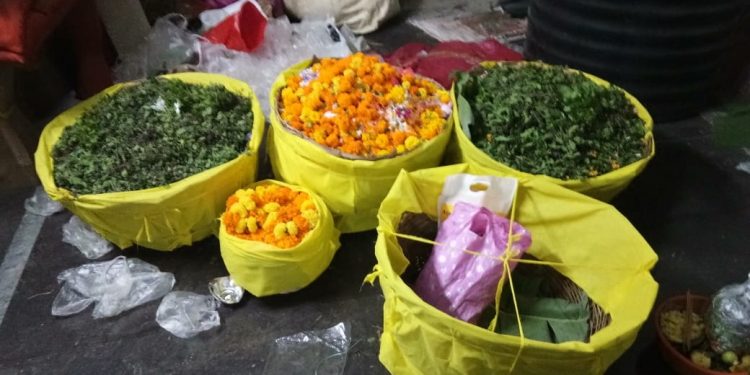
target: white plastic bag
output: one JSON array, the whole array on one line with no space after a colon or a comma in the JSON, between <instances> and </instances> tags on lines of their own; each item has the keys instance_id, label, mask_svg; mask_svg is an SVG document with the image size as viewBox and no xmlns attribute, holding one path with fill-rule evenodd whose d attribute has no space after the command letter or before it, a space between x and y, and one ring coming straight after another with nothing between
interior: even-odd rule
<instances>
[{"instance_id":1,"label":"white plastic bag","mask_svg":"<svg viewBox=\"0 0 750 375\"><path fill-rule=\"evenodd\" d=\"M251 53L245 53L228 49L224 46L207 42L200 42L201 49L200 64L195 68L199 71L221 74L244 81L252 87L266 114L269 110L268 92L279 74L290 66L313 56L326 57L342 57L352 53L344 36L334 25L332 20L308 21L293 24L285 17L268 20L263 44Z\"/></svg>"},{"instance_id":2,"label":"white plastic bag","mask_svg":"<svg viewBox=\"0 0 750 375\"><path fill-rule=\"evenodd\" d=\"M81 221L77 216L73 215L69 221L63 227L63 242L73 245L88 259L95 259L99 258L113 250L114 246L97 233L93 231L89 225Z\"/></svg>"},{"instance_id":3,"label":"white plastic bag","mask_svg":"<svg viewBox=\"0 0 750 375\"><path fill-rule=\"evenodd\" d=\"M109 261L86 264L78 267L65 270L58 275L58 281L62 286L52 305L52 315L59 316L67 316L81 312L93 303L97 303L92 315L95 319L115 316L122 312L140 305L160 298L171 290L175 282L173 274L159 271L157 267L136 258L126 258L121 256Z\"/></svg>"},{"instance_id":4,"label":"white plastic bag","mask_svg":"<svg viewBox=\"0 0 750 375\"><path fill-rule=\"evenodd\" d=\"M211 295L200 295L195 293L182 291L176 291L168 294L164 297L160 304L156 314L156 321L160 326L174 335L181 338L189 338L193 337L199 333L220 326L220 319L217 309L219 304Z\"/></svg>"},{"instance_id":5,"label":"white plastic bag","mask_svg":"<svg viewBox=\"0 0 750 375\"><path fill-rule=\"evenodd\" d=\"M29 198L25 200L24 205L27 212L42 216L49 216L54 214L63 210L63 207L61 203L52 200L41 186L40 186L35 189L34 194Z\"/></svg>"},{"instance_id":6,"label":"white plastic bag","mask_svg":"<svg viewBox=\"0 0 750 375\"><path fill-rule=\"evenodd\" d=\"M231 50L220 44L210 43L198 35L189 32L186 28L187 21L182 15L168 15L157 20L145 43L136 53L123 57L121 64L115 68L115 74L118 81L138 80L162 72L177 70L191 70L225 75L248 83L257 95L265 113L269 111L268 91L279 74L290 66L313 56L324 57L344 57L352 52L351 46L363 46L362 38L354 38L350 31L337 28L333 19L309 20L293 24L285 17L268 19L263 44L251 53L247 53Z\"/></svg>"},{"instance_id":7,"label":"white plastic bag","mask_svg":"<svg viewBox=\"0 0 750 375\"><path fill-rule=\"evenodd\" d=\"M187 20L184 16L177 14L171 14L157 19L144 43L133 53L121 57L121 62L114 70L116 80L121 82L136 80L171 71L182 65L194 65L197 61L200 50L199 40L200 36L187 31Z\"/></svg>"},{"instance_id":8,"label":"white plastic bag","mask_svg":"<svg viewBox=\"0 0 750 375\"><path fill-rule=\"evenodd\" d=\"M458 174L448 176L445 180L441 194L438 199L438 209L441 214L441 220L445 219L454 205L459 202L463 202L476 206L486 208L498 215L505 217L509 214L516 191L518 183L518 179L493 176L483 176L467 174Z\"/></svg>"},{"instance_id":9,"label":"white plastic bag","mask_svg":"<svg viewBox=\"0 0 750 375\"><path fill-rule=\"evenodd\" d=\"M293 375L322 374L331 375L342 374L344 370L351 340L350 335L350 328L348 323L342 322L328 329L313 331L307 331L276 339L274 345L267 359L263 375Z\"/></svg>"}]
</instances>

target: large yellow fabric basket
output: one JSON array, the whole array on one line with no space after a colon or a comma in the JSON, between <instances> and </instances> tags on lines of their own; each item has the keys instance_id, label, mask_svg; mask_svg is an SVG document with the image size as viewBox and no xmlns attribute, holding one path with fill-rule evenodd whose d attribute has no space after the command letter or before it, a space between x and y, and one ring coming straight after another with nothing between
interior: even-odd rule
<instances>
[{"instance_id":1,"label":"large yellow fabric basket","mask_svg":"<svg viewBox=\"0 0 750 375\"><path fill-rule=\"evenodd\" d=\"M51 198L62 203L65 207L78 216L106 239L122 249L135 245L162 251L169 251L181 246L189 245L214 233L218 226L216 218L223 210L226 197L237 189L254 181L257 169L258 151L264 133L264 118L259 102L248 85L241 81L220 75L203 73L179 73L161 76L167 79L177 79L188 83L201 85L220 84L233 93L248 98L253 114L253 123L248 125L248 130L252 129L252 136L246 152L228 162L168 185L136 191L77 195L66 189L56 186L53 175L54 162L52 158L52 150L66 127L73 125L83 113L106 96L112 94L133 83L117 84L64 112L51 121L42 132L35 155L36 171L45 190Z\"/></svg>"},{"instance_id":2,"label":"large yellow fabric basket","mask_svg":"<svg viewBox=\"0 0 750 375\"><path fill-rule=\"evenodd\" d=\"M337 227L344 233L365 231L376 227L378 207L401 170L415 170L438 166L450 137L452 124L450 119L446 122L444 130L437 136L405 154L391 158L375 160L351 160L333 155L322 147L293 133L283 124L279 114L279 92L285 86L286 78L297 74L310 65L311 61L303 61L280 74L269 93L270 105L271 127L269 131L268 148L271 162L275 176L289 183L306 187L322 197L337 219Z\"/></svg>"},{"instance_id":3,"label":"large yellow fabric basket","mask_svg":"<svg viewBox=\"0 0 750 375\"><path fill-rule=\"evenodd\" d=\"M609 201L626 188L635 177L643 171L648 163L655 156L655 144L652 132L653 126L653 120L644 106L631 94L624 92L627 98L635 108L639 117L644 121L646 134L644 138L646 146L644 158L616 170L594 177L580 180L576 179L567 180L541 175L537 176L548 181L604 201ZM507 175L518 176L531 176L531 174L517 170L510 166L494 159L475 146L463 130L460 121L460 116L456 99L456 90L455 84L451 91L453 103L454 130L455 134L446 154L449 161L456 163L466 163L487 168ZM595 83L601 86L607 87L612 86L609 82L587 73L579 72ZM539 62L484 62L483 66L487 67L497 64L528 64L547 65ZM578 73L576 69L567 69Z\"/></svg>"},{"instance_id":4,"label":"large yellow fabric basket","mask_svg":"<svg viewBox=\"0 0 750 375\"><path fill-rule=\"evenodd\" d=\"M657 256L633 226L612 206L538 178L520 178L513 217L531 233L532 244L527 253L553 268L574 282L612 317L610 324L592 335L589 342L569 342L555 344L496 333L451 317L424 302L400 277L408 265L396 233L402 213L409 211L437 217L437 200L446 177L458 173L482 174L474 167L462 164L400 174L380 208L378 234L375 251L378 263L367 281L378 279L384 295L384 320L379 359L390 372L396 374L522 374L537 375L560 374L600 374L633 343L640 328L650 313L658 288L649 271L657 261Z\"/></svg>"}]
</instances>

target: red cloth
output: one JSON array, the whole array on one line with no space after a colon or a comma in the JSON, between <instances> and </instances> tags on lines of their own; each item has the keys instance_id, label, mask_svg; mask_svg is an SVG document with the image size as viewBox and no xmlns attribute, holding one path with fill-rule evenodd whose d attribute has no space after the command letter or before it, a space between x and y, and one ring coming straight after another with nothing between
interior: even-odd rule
<instances>
[{"instance_id":1,"label":"red cloth","mask_svg":"<svg viewBox=\"0 0 750 375\"><path fill-rule=\"evenodd\" d=\"M0 0L0 61L4 61L22 64L31 62L47 36L55 29L77 0Z\"/></svg>"},{"instance_id":2,"label":"red cloth","mask_svg":"<svg viewBox=\"0 0 750 375\"><path fill-rule=\"evenodd\" d=\"M476 66L483 61L517 61L522 60L523 56L493 39L489 39L481 42L473 43L454 41L440 43L434 46L416 43L406 44L384 58L391 64L407 69L411 69L416 73L433 79L447 88L451 86L453 73L457 71L466 71Z\"/></svg>"},{"instance_id":3,"label":"red cloth","mask_svg":"<svg viewBox=\"0 0 750 375\"><path fill-rule=\"evenodd\" d=\"M208 40L217 44L222 44L231 49L246 52L251 52L263 43L267 22L266 18L260 9L250 2L246 2L241 8L239 12L228 17L222 21L203 35Z\"/></svg>"}]
</instances>

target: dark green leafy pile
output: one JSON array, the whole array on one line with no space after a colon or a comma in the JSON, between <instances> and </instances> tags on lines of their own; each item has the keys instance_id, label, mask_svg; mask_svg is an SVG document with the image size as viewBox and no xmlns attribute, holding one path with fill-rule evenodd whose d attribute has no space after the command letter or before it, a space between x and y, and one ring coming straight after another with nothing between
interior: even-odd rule
<instances>
[{"instance_id":1,"label":"dark green leafy pile","mask_svg":"<svg viewBox=\"0 0 750 375\"><path fill-rule=\"evenodd\" d=\"M569 287L563 287L563 276L550 267L527 264L521 264L512 272L513 286L513 293L510 289L509 283L504 284L500 302L500 312L495 332L508 335L521 336L515 307L512 296L514 291L524 336L528 339L552 343L559 343L571 341L588 342L590 313L588 296L583 293L576 293ZM478 322L479 326L488 327L496 313L494 303L484 310ZM537 260L527 255L530 260ZM573 296L578 297L574 301Z\"/></svg>"},{"instance_id":2,"label":"dark green leafy pile","mask_svg":"<svg viewBox=\"0 0 750 375\"><path fill-rule=\"evenodd\" d=\"M249 99L233 94L220 85L205 86L190 84L178 80L152 79L139 84L125 88L103 99L83 114L75 124L66 128L53 150L54 176L57 186L66 188L77 194L92 194L136 190L160 186L178 181L231 160L247 149L247 139L252 120Z\"/></svg>"},{"instance_id":3,"label":"dark green leafy pile","mask_svg":"<svg viewBox=\"0 0 750 375\"><path fill-rule=\"evenodd\" d=\"M457 80L459 113L464 131L479 148L496 160L526 173L546 175L563 179L578 179L592 177L624 166L643 158L646 147L644 123L637 115L636 110L620 89L600 87L581 74L567 72L559 67L546 67L530 64L502 64L493 67L460 74Z\"/></svg>"},{"instance_id":4,"label":"dark green leafy pile","mask_svg":"<svg viewBox=\"0 0 750 375\"><path fill-rule=\"evenodd\" d=\"M569 301L563 298L551 297L543 290L551 287L549 278L519 273L519 275L514 275L514 284L519 313L525 337L529 339L553 343L559 343L571 341L586 341L589 329L588 321L590 314L588 307L588 296L584 296L580 301L576 302ZM509 286L506 285L502 297L500 318L496 332L517 336L521 336Z\"/></svg>"}]
</instances>

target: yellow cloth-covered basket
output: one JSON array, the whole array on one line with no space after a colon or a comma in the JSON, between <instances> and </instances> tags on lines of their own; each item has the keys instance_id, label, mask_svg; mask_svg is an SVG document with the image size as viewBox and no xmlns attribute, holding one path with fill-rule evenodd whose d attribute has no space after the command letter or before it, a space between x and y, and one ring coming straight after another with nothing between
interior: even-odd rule
<instances>
[{"instance_id":1,"label":"yellow cloth-covered basket","mask_svg":"<svg viewBox=\"0 0 750 375\"><path fill-rule=\"evenodd\" d=\"M402 155L390 158L371 161L367 160L350 160L332 155L319 145L295 135L283 124L279 114L279 92L285 85L286 78L297 74L310 65L311 61L303 61L280 74L269 93L271 108L271 127L269 131L268 148L270 158L275 176L287 182L308 188L321 196L336 217L338 228L345 233L365 231L377 227L377 209L401 170L415 170L438 166L450 138L451 126L451 117L446 122L444 130L435 138Z\"/></svg>"},{"instance_id":2,"label":"yellow cloth-covered basket","mask_svg":"<svg viewBox=\"0 0 750 375\"><path fill-rule=\"evenodd\" d=\"M409 266L395 234L402 214L407 211L437 216L437 200L446 177L458 173L482 174L475 168L465 164L455 165L400 174L380 208L378 234L375 250L378 263L374 271L366 280L372 282L378 277L385 297L383 329L379 359L393 374L522 374L537 375L560 374L600 374L633 343L640 328L649 314L659 287L649 273L657 260L657 256L633 226L612 206L537 178L520 177L514 218L531 232L532 244L527 253L551 266L578 285L611 316L611 323L590 337L590 342L569 342L555 344L496 333L451 317L424 302L399 276Z\"/></svg>"},{"instance_id":3,"label":"yellow cloth-covered basket","mask_svg":"<svg viewBox=\"0 0 750 375\"><path fill-rule=\"evenodd\" d=\"M645 157L635 162L604 174L594 177L581 180L573 179L565 180L549 176L541 175L537 176L551 182L604 201L609 201L629 185L636 176L641 173L648 163L655 156L655 145L652 132L653 121L650 115L643 105L634 97L623 90L626 97L635 108L639 117L644 121L646 133L644 138L646 145ZM453 111L455 136L448 148L447 157L450 161L457 163L466 163L488 168L511 176L532 176L530 174L517 170L506 164L497 161L474 145L462 129L456 97L456 89L454 85L451 91L454 109ZM612 86L607 81L587 73L580 72L596 84L606 87ZM547 65L539 62L483 62L482 66L489 67L495 64L528 64ZM566 69L575 72L579 72L574 69Z\"/></svg>"},{"instance_id":4,"label":"yellow cloth-covered basket","mask_svg":"<svg viewBox=\"0 0 750 375\"><path fill-rule=\"evenodd\" d=\"M257 297L294 292L310 284L328 267L340 245L339 240L339 231L335 228L331 214L320 197L306 189L271 180L264 180L252 185L276 184L307 193L315 204L319 214L319 223L297 246L287 249L281 249L262 242L243 239L228 234L222 221L219 234L221 254L226 267L235 282Z\"/></svg>"},{"instance_id":5,"label":"yellow cloth-covered basket","mask_svg":"<svg viewBox=\"0 0 750 375\"><path fill-rule=\"evenodd\" d=\"M156 250L169 251L181 246L189 245L214 233L218 225L216 218L223 211L226 197L239 188L254 181L257 169L258 151L264 133L264 118L259 102L248 85L243 82L220 75L201 73L179 73L161 76L168 79L178 79L187 83L203 85L220 84L233 93L249 99L253 114L252 135L247 151L233 160L168 185L135 191L77 195L66 189L55 186L53 174L54 162L52 158L52 150L66 127L73 125L82 114L106 96L112 94L133 83L117 84L59 115L46 126L41 135L35 155L36 171L45 190L53 200L59 201L106 239L122 249L134 244Z\"/></svg>"}]
</instances>

